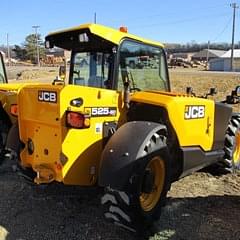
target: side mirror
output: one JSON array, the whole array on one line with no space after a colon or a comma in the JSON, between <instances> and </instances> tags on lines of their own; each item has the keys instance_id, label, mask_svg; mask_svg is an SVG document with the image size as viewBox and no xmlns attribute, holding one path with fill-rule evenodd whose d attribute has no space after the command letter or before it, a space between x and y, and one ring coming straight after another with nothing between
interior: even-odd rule
<instances>
[{"instance_id":1,"label":"side mirror","mask_svg":"<svg viewBox=\"0 0 240 240\"><path fill-rule=\"evenodd\" d=\"M65 83L62 79L57 76L54 80L53 79L52 85L64 85Z\"/></svg>"},{"instance_id":2,"label":"side mirror","mask_svg":"<svg viewBox=\"0 0 240 240\"><path fill-rule=\"evenodd\" d=\"M193 91L193 88L191 87L187 87L186 90L186 94L188 95L192 95Z\"/></svg>"},{"instance_id":3,"label":"side mirror","mask_svg":"<svg viewBox=\"0 0 240 240\"><path fill-rule=\"evenodd\" d=\"M214 88L210 88L209 92L206 94L204 98L206 98L207 100L208 96L213 96L217 94L217 90Z\"/></svg>"},{"instance_id":4,"label":"side mirror","mask_svg":"<svg viewBox=\"0 0 240 240\"><path fill-rule=\"evenodd\" d=\"M214 88L210 88L209 92L209 96L210 94L212 96L217 94L217 90Z\"/></svg>"},{"instance_id":5,"label":"side mirror","mask_svg":"<svg viewBox=\"0 0 240 240\"><path fill-rule=\"evenodd\" d=\"M66 74L66 65L63 65L59 67L59 72L57 77L53 80L52 84L55 85L63 85L65 84Z\"/></svg>"},{"instance_id":6,"label":"side mirror","mask_svg":"<svg viewBox=\"0 0 240 240\"><path fill-rule=\"evenodd\" d=\"M59 78L63 81L65 81L66 77L66 65L63 66L63 65L59 67L59 75L58 73Z\"/></svg>"},{"instance_id":7,"label":"side mirror","mask_svg":"<svg viewBox=\"0 0 240 240\"><path fill-rule=\"evenodd\" d=\"M240 86L238 86L235 88L236 89L232 91L231 95L226 96L226 100L224 101L223 102L223 103L232 104L239 104L240 102Z\"/></svg>"}]
</instances>

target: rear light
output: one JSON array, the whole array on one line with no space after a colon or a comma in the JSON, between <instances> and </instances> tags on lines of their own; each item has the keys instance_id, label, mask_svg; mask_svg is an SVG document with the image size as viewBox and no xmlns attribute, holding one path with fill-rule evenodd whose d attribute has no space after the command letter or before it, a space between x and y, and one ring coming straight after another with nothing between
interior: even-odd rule
<instances>
[{"instance_id":1,"label":"rear light","mask_svg":"<svg viewBox=\"0 0 240 240\"><path fill-rule=\"evenodd\" d=\"M10 111L13 116L18 116L18 105L16 104L12 104L10 108Z\"/></svg>"},{"instance_id":2,"label":"rear light","mask_svg":"<svg viewBox=\"0 0 240 240\"><path fill-rule=\"evenodd\" d=\"M77 112L73 112L69 111L66 114L66 121L67 127L77 128L80 129L85 128L89 128L90 126L90 116L88 115Z\"/></svg>"}]
</instances>

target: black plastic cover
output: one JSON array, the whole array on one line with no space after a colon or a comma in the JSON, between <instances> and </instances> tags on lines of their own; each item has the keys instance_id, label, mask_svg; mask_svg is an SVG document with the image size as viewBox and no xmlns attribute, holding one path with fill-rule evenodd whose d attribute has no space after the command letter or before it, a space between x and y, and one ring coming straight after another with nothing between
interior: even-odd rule
<instances>
[{"instance_id":1,"label":"black plastic cover","mask_svg":"<svg viewBox=\"0 0 240 240\"><path fill-rule=\"evenodd\" d=\"M162 131L166 132L166 127L158 123L141 121L134 122L129 122L120 127L116 132L110 139L107 144L102 154L99 173L99 185L104 186L109 186L112 188L122 190L129 179L130 175L133 173L135 165L138 159L142 158L144 155L144 149L147 143L153 135L153 134L162 130Z\"/></svg>"}]
</instances>

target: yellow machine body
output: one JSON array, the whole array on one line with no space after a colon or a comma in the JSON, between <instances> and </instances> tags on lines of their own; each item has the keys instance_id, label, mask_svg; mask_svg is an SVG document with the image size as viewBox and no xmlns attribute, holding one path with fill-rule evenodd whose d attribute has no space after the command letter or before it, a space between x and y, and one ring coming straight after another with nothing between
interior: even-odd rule
<instances>
[{"instance_id":1,"label":"yellow machine body","mask_svg":"<svg viewBox=\"0 0 240 240\"><path fill-rule=\"evenodd\" d=\"M214 101L170 92L165 55L162 51L163 44L141 38L133 35L96 24L85 24L75 28L49 34L46 38L46 42L52 47L56 46L75 51L86 52L86 56L96 48L110 48L115 55L117 52L117 48L127 39L144 47L146 45L155 48L164 58L154 62L163 64L160 71L164 72L165 66L165 80L161 80L161 89L156 83L156 88L164 91L152 91L142 90L137 88L133 91L117 90L116 81L131 82L127 73L127 69L122 69L122 81L115 73L110 80L112 90L103 85L99 87L90 87L86 84L82 85L63 85L29 84L22 87L18 93L20 141L25 145L20 154L21 164L25 167L31 167L37 174L35 183L47 183L53 181L58 181L66 184L87 186L96 184L98 176L99 165L101 160L101 155L108 137L106 132L112 129L107 127L115 124L115 129L128 121L128 107L133 102L161 108L167 113L167 118L176 134L179 147L198 147L206 152L211 151L214 143L214 119L215 105ZM79 129L68 125L67 118L69 111L89 116L88 127ZM74 52L71 61L69 83L74 84L73 77L74 73L79 75L79 81L81 81L80 72L74 69ZM115 60L112 72L116 73L120 66L116 55L110 59ZM153 64L140 67L157 71ZM102 61L101 73L106 66L107 62ZM98 114L98 111L104 112L106 109L108 114ZM92 66L90 62L85 62L86 66ZM42 102L44 93L47 98ZM103 44L98 46L97 42ZM163 74L160 79L164 79ZM80 103L77 107L76 102ZM144 116L148 120L148 116Z\"/></svg>"},{"instance_id":2,"label":"yellow machine body","mask_svg":"<svg viewBox=\"0 0 240 240\"><path fill-rule=\"evenodd\" d=\"M105 122L117 122L119 117L119 95L116 91L86 87L69 85L65 87L61 86L43 85L39 86L33 85L29 85L22 89L18 97L19 109L19 117L20 135L21 141L25 143L25 147L21 154L22 165L32 167L38 174L36 181L43 182L49 182L53 180L61 181L67 184L92 185L96 182L100 158L103 145L103 126ZM85 129L80 129L68 128L66 125L66 111L74 111L89 114L89 109L94 108L115 107L117 111L115 116L99 117L90 117L90 127ZM47 91L56 92L57 96L57 103L52 103L42 102L38 101L38 97L39 91ZM71 100L79 97L80 95L83 100L83 105L80 107L72 107L70 104ZM31 138L34 148L33 154L29 154L27 144ZM31 104L24 104L27 102L31 102Z\"/></svg>"},{"instance_id":3,"label":"yellow machine body","mask_svg":"<svg viewBox=\"0 0 240 240\"><path fill-rule=\"evenodd\" d=\"M126 119L125 112L123 108L122 94L117 91L79 86L28 85L23 88L18 95L19 111L20 139L26 145L21 154L21 161L23 166L27 167L31 167L37 172L37 176L35 180L37 183L50 182L55 180L66 184L83 185L94 185L96 182L101 155L104 145L104 123L117 122L121 119ZM177 134L179 142L181 147L194 146L200 146L204 151L210 151L213 143L213 123L214 101L197 98L184 95L172 94L161 92L138 92L131 95L131 101L149 104L165 108L168 113L170 121ZM76 129L67 127L66 122L66 111L80 112L84 114L91 114L89 109L94 108L114 107L117 111L115 116L99 117L90 116L90 127L83 129ZM185 115L189 107L189 102L194 106L204 106L205 110L204 117L197 119L185 119ZM55 92L57 96L57 101L53 103L39 101L38 96L40 91ZM80 96L84 103L79 107L74 107L69 103ZM33 152L29 153L30 144ZM32 104L24 104L30 102Z\"/></svg>"}]
</instances>

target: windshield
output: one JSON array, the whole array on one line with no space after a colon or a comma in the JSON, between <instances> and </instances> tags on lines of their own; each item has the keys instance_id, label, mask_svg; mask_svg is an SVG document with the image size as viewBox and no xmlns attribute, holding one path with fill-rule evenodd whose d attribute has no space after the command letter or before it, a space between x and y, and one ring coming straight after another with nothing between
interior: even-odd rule
<instances>
[{"instance_id":1,"label":"windshield","mask_svg":"<svg viewBox=\"0 0 240 240\"><path fill-rule=\"evenodd\" d=\"M169 90L167 69L164 52L162 48L148 45L141 43L127 40L122 43L120 50L120 60L118 82L118 90L122 90L124 82L128 81L130 86L130 90L159 90L164 91Z\"/></svg>"},{"instance_id":2,"label":"windshield","mask_svg":"<svg viewBox=\"0 0 240 240\"><path fill-rule=\"evenodd\" d=\"M110 88L110 70L112 65L111 56L109 53L97 52L75 52L74 54L73 52L72 63L72 69L70 73L70 80L71 78L73 84L77 85L93 87L106 88Z\"/></svg>"}]
</instances>

